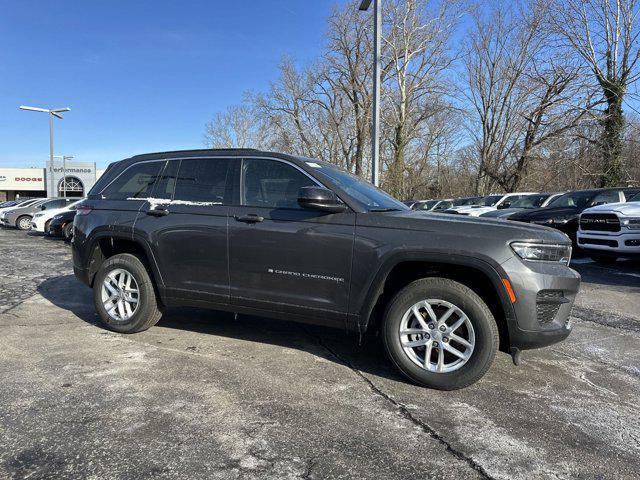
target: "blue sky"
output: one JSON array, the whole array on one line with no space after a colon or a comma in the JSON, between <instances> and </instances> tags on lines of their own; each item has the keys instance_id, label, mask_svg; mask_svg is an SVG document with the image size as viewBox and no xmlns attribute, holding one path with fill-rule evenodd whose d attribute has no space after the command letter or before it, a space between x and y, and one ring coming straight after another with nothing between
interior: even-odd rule
<instances>
[{"instance_id":1,"label":"blue sky","mask_svg":"<svg viewBox=\"0 0 640 480\"><path fill-rule=\"evenodd\" d=\"M341 0L276 0L134 1L0 0L0 32L2 39L0 62L0 166L43 166L48 156L48 120L45 114L18 110L19 105L73 108L62 121L56 120L54 127L55 155L73 155L77 161L96 161L99 167L133 154L171 149L201 148L204 125L216 112L240 101L245 91L263 89L276 79L279 60L285 53L302 62L312 60L321 50L326 19L332 6Z\"/></svg>"}]
</instances>

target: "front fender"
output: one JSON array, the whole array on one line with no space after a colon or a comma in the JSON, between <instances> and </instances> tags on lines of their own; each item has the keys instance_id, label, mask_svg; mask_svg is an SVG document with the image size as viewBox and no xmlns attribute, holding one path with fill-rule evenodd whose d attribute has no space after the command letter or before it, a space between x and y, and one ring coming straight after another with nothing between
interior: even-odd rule
<instances>
[{"instance_id":1,"label":"front fender","mask_svg":"<svg viewBox=\"0 0 640 480\"><path fill-rule=\"evenodd\" d=\"M366 330L373 310L389 275L396 266L404 262L423 262L440 266L453 265L463 267L472 268L481 272L489 278L494 289L497 293L509 328L515 323L515 311L502 282L502 278L507 278L506 273L499 264L489 257L482 255L471 256L443 250L422 251L401 249L388 252L383 258L378 268L370 277L364 294L352 304L354 317L356 316L360 330Z\"/></svg>"}]
</instances>

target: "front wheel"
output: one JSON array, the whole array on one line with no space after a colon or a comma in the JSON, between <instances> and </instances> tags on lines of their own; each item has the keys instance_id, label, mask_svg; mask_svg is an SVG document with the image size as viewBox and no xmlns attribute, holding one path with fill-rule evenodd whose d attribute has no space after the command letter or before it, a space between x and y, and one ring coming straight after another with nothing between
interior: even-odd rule
<instances>
[{"instance_id":1,"label":"front wheel","mask_svg":"<svg viewBox=\"0 0 640 480\"><path fill-rule=\"evenodd\" d=\"M93 283L94 303L102 324L107 328L122 333L134 333L144 331L157 323L162 315L153 284L147 269L139 258L131 254L117 254L104 261L96 275Z\"/></svg>"},{"instance_id":2,"label":"front wheel","mask_svg":"<svg viewBox=\"0 0 640 480\"><path fill-rule=\"evenodd\" d=\"M69 223L64 227L63 231L63 235L66 241L71 241L71 240L73 236L73 223Z\"/></svg>"},{"instance_id":3,"label":"front wheel","mask_svg":"<svg viewBox=\"0 0 640 480\"><path fill-rule=\"evenodd\" d=\"M31 228L31 217L27 215L26 215L19 217L16 222L16 227L21 230L30 230Z\"/></svg>"},{"instance_id":4,"label":"front wheel","mask_svg":"<svg viewBox=\"0 0 640 480\"><path fill-rule=\"evenodd\" d=\"M383 327L383 343L392 363L409 379L422 386L443 390L452 390L466 387L480 379L490 367L495 357L499 343L498 329L492 313L484 302L473 290L453 280L442 278L426 278L413 282L396 294L386 309Z\"/></svg>"}]
</instances>

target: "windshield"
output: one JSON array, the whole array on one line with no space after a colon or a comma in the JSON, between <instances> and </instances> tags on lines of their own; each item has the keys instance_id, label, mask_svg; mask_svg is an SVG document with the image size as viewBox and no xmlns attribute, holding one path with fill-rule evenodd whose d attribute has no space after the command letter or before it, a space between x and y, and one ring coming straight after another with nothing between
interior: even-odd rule
<instances>
[{"instance_id":1,"label":"windshield","mask_svg":"<svg viewBox=\"0 0 640 480\"><path fill-rule=\"evenodd\" d=\"M430 201L421 202L419 206L415 209L418 210L430 210L440 201L436 200L428 200Z\"/></svg>"},{"instance_id":2,"label":"windshield","mask_svg":"<svg viewBox=\"0 0 640 480\"><path fill-rule=\"evenodd\" d=\"M503 198L503 195L493 195L482 198L477 204L477 205L484 206L494 206L499 200Z\"/></svg>"},{"instance_id":3,"label":"windshield","mask_svg":"<svg viewBox=\"0 0 640 480\"><path fill-rule=\"evenodd\" d=\"M591 201L596 194L597 193L591 192L572 192L565 194L558 197L556 199L549 203L548 207L574 207L583 208L587 206Z\"/></svg>"},{"instance_id":4,"label":"windshield","mask_svg":"<svg viewBox=\"0 0 640 480\"><path fill-rule=\"evenodd\" d=\"M526 209L539 208L550 195L529 195L518 200L511 204L510 208L524 208Z\"/></svg>"},{"instance_id":5,"label":"windshield","mask_svg":"<svg viewBox=\"0 0 640 480\"><path fill-rule=\"evenodd\" d=\"M459 206L475 205L477 201L478 201L483 197L470 197L468 198L461 198L457 199L452 202L452 206L456 207Z\"/></svg>"},{"instance_id":6,"label":"windshield","mask_svg":"<svg viewBox=\"0 0 640 480\"><path fill-rule=\"evenodd\" d=\"M387 193L375 187L371 184L357 177L339 169L323 165L318 171L330 179L349 195L358 201L369 211L394 210L410 210L405 204L387 194Z\"/></svg>"}]
</instances>

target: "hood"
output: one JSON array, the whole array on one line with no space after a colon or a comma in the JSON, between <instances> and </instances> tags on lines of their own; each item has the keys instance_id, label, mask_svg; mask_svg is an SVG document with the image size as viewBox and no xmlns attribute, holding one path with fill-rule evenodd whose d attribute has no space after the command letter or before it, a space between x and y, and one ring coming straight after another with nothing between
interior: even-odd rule
<instances>
[{"instance_id":1,"label":"hood","mask_svg":"<svg viewBox=\"0 0 640 480\"><path fill-rule=\"evenodd\" d=\"M51 218L56 215L64 212L69 211L68 205L64 207L58 208L57 209L45 210L40 212L36 212L36 215L40 213L44 214L42 216L47 218Z\"/></svg>"},{"instance_id":2,"label":"hood","mask_svg":"<svg viewBox=\"0 0 640 480\"><path fill-rule=\"evenodd\" d=\"M474 216L479 216L485 213L496 211L497 209L494 205L493 207L489 206L485 206L483 207L479 206L474 207L464 211L467 215Z\"/></svg>"},{"instance_id":3,"label":"hood","mask_svg":"<svg viewBox=\"0 0 640 480\"><path fill-rule=\"evenodd\" d=\"M534 209L517 212L509 217L512 220L530 221L539 220L545 220L550 218L554 218L568 216L576 216L581 213L581 209L577 207L546 207L544 208Z\"/></svg>"},{"instance_id":4,"label":"hood","mask_svg":"<svg viewBox=\"0 0 640 480\"><path fill-rule=\"evenodd\" d=\"M555 229L544 226L513 222L506 222L500 219L482 218L452 214L414 211L395 211L389 212L358 214L358 225L370 227L390 228L428 232L440 235L444 234L467 237L477 242L498 240L502 242L515 240L550 243L569 243L567 236Z\"/></svg>"},{"instance_id":5,"label":"hood","mask_svg":"<svg viewBox=\"0 0 640 480\"><path fill-rule=\"evenodd\" d=\"M640 202L634 202L614 203L600 205L586 209L582 213L599 213L612 212L619 213L626 216L640 216Z\"/></svg>"},{"instance_id":6,"label":"hood","mask_svg":"<svg viewBox=\"0 0 640 480\"><path fill-rule=\"evenodd\" d=\"M484 218L501 218L508 217L514 213L521 212L527 209L521 208L508 208L506 209L499 209L487 212L481 215Z\"/></svg>"}]
</instances>

